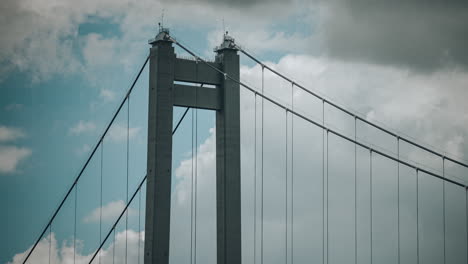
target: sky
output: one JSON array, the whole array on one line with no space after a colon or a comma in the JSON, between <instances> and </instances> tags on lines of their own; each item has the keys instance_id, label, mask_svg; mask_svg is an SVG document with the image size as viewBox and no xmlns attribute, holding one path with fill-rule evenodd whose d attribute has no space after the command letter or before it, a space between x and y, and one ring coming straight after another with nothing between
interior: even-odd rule
<instances>
[{"instance_id":1,"label":"sky","mask_svg":"<svg viewBox=\"0 0 468 264\"><path fill-rule=\"evenodd\" d=\"M0 207L4 213L0 220L4 233L0 238L0 263L19 263L46 223L87 158L148 54L148 40L157 34L159 22L170 29L173 37L205 58L214 59L213 47L220 44L225 30L243 48L272 67L313 91L376 123L458 160L468 160L468 50L468 5L465 1L373 0L252 1L174 0L93 0L71 1L31 0L4 0L0 5L0 185ZM328 151L324 151L326 140L322 130L268 103L264 104L264 130L277 133L266 133L261 146L261 99L241 88L243 261L258 264L260 243L259 203L260 159L263 148L265 181L264 204L264 254L266 263L283 263L286 256L294 256L294 263L309 260L320 262L325 258L322 236L327 227L323 222L324 174L329 175L329 263L347 263L357 255L358 263L370 263L369 202L371 170L375 197L373 251L375 263L394 263L398 256L398 240L395 230L400 221L402 262L415 263L415 171L377 155L371 157L367 151L331 135L328 139ZM148 73L145 69L131 96L90 163L76 189L38 248L35 263L48 263L49 251L53 263L65 263L74 257L80 263L87 260L126 203L128 174L128 190L131 195L146 172L147 108ZM192 164L196 163L198 181L197 262L214 264L215 250L215 117L213 111L190 111L174 138L172 216L171 263L189 263ZM398 151L395 139L362 123L354 124L354 119L326 105L323 121L321 102L270 73L265 71L265 93L313 119L393 155ZM420 175L421 263L441 263L443 253L442 182L427 175ZM446 184L446 263L466 263L466 191ZM128 221L120 222L114 239L105 245L101 258L104 263L112 262L112 253L122 254L127 244L128 259L136 262L144 233L144 189L129 208ZM400 157L436 173L442 173L442 159L405 144L400 144ZM261 87L261 67L241 55L241 80L257 89ZM446 161L446 176L468 184L468 170ZM400 186L402 208L397 222L396 191ZM359 188L354 202L354 170ZM181 116L183 109L177 108L174 113L174 123ZM102 204L100 197L100 173L103 177ZM196 144L197 158L192 158L192 145ZM189 56L186 52L176 48L178 56ZM193 128L197 131L196 141L192 142ZM77 234L73 240L75 217ZM402 176L399 185L396 176Z\"/></svg>"}]
</instances>

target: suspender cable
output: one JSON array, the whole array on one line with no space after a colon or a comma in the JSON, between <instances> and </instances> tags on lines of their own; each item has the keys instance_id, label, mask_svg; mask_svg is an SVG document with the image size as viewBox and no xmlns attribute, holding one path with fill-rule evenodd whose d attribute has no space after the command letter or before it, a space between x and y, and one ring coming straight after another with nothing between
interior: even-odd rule
<instances>
[{"instance_id":1,"label":"suspender cable","mask_svg":"<svg viewBox=\"0 0 468 264\"><path fill-rule=\"evenodd\" d=\"M372 155L373 151L371 149L370 152L370 260L371 264L373 263L373 192L372 169L373 171L372 164Z\"/></svg>"},{"instance_id":2,"label":"suspender cable","mask_svg":"<svg viewBox=\"0 0 468 264\"><path fill-rule=\"evenodd\" d=\"M116 241L115 237L116 239L115 229L113 229L113 248L112 263L114 264L115 262L115 245Z\"/></svg>"},{"instance_id":3,"label":"suspender cable","mask_svg":"<svg viewBox=\"0 0 468 264\"><path fill-rule=\"evenodd\" d=\"M254 260L254 264L256 264L257 257L256 256L256 238L257 234L256 230L257 222L257 191L257 96L258 95L254 94L254 227L253 225L254 233L254 243L253 247L254 251L253 256Z\"/></svg>"},{"instance_id":4,"label":"suspender cable","mask_svg":"<svg viewBox=\"0 0 468 264\"><path fill-rule=\"evenodd\" d=\"M50 223L49 228L49 264L51 263L51 252L52 236L52 226Z\"/></svg>"},{"instance_id":5,"label":"suspender cable","mask_svg":"<svg viewBox=\"0 0 468 264\"><path fill-rule=\"evenodd\" d=\"M286 109L285 113L286 125L285 134L286 132L285 149L286 149L285 154L285 183L285 202L286 200L285 207L285 263L287 264L288 262L288 112Z\"/></svg>"},{"instance_id":6,"label":"suspender cable","mask_svg":"<svg viewBox=\"0 0 468 264\"><path fill-rule=\"evenodd\" d=\"M295 263L294 262L294 115L291 115L291 264ZM293 111L294 109L294 84L292 84L291 95L291 107Z\"/></svg>"},{"instance_id":7,"label":"suspender cable","mask_svg":"<svg viewBox=\"0 0 468 264\"><path fill-rule=\"evenodd\" d=\"M100 163L101 161L100 168L100 209L99 228L99 241L102 242L102 212L103 194L102 196L103 188L103 156L104 142L102 139L101 144L101 156ZM101 262L101 255L99 252L98 261L100 264Z\"/></svg>"},{"instance_id":8,"label":"suspender cable","mask_svg":"<svg viewBox=\"0 0 468 264\"><path fill-rule=\"evenodd\" d=\"M195 109L195 161L195 169L194 174L195 172L194 191L194 263L196 264L197 262L197 190L198 170L198 109Z\"/></svg>"},{"instance_id":9,"label":"suspender cable","mask_svg":"<svg viewBox=\"0 0 468 264\"><path fill-rule=\"evenodd\" d=\"M126 201L128 204L129 195L128 191L129 179L129 139L130 119L130 99L131 101L130 94L127 101L127 139L126 137L127 142L126 165ZM125 263L127 263L128 251L128 210L126 213L126 219L125 240Z\"/></svg>"},{"instance_id":10,"label":"suspender cable","mask_svg":"<svg viewBox=\"0 0 468 264\"><path fill-rule=\"evenodd\" d=\"M76 184L75 187L75 195L74 212L74 228L73 245L73 263L76 263L76 242L77 218L77 196L78 184Z\"/></svg>"},{"instance_id":11,"label":"suspender cable","mask_svg":"<svg viewBox=\"0 0 468 264\"><path fill-rule=\"evenodd\" d=\"M322 263L325 264L325 129L322 129ZM324 105L324 101L322 101L322 120L323 128L325 125L325 116Z\"/></svg>"},{"instance_id":12,"label":"suspender cable","mask_svg":"<svg viewBox=\"0 0 468 264\"><path fill-rule=\"evenodd\" d=\"M354 213L354 224L355 224L354 228L355 234L354 232L355 244L355 264L357 264L357 146L358 145L354 144L354 206L355 204ZM357 141L357 119L355 116L354 121L354 125L355 141Z\"/></svg>"},{"instance_id":13,"label":"suspender cable","mask_svg":"<svg viewBox=\"0 0 468 264\"><path fill-rule=\"evenodd\" d=\"M195 118L194 114L195 110L193 108L191 112L192 116L191 137L191 148L192 146L191 153L192 160L191 165L191 229L191 238L190 246L191 244L190 251L190 263L193 263L193 209L194 197L193 199L194 193L194 159L195 161L194 150L195 147L194 142L194 134Z\"/></svg>"},{"instance_id":14,"label":"suspender cable","mask_svg":"<svg viewBox=\"0 0 468 264\"><path fill-rule=\"evenodd\" d=\"M446 263L446 215L445 192L445 181L442 181L443 195L443 243L444 245L443 250L444 264ZM445 159L446 158L442 157L442 175L445 179Z\"/></svg>"},{"instance_id":15,"label":"suspender cable","mask_svg":"<svg viewBox=\"0 0 468 264\"><path fill-rule=\"evenodd\" d=\"M140 264L140 251L141 233L141 190L139 193L139 200L138 205L139 203L138 207L139 205L138 214L138 250L137 252L138 256L138 262L136 263Z\"/></svg>"},{"instance_id":16,"label":"suspender cable","mask_svg":"<svg viewBox=\"0 0 468 264\"><path fill-rule=\"evenodd\" d=\"M329 263L329 132L327 128L326 135L326 209L326 216L327 214L326 221L327 221L326 234L327 240L326 238L327 244L327 263Z\"/></svg>"},{"instance_id":17,"label":"suspender cable","mask_svg":"<svg viewBox=\"0 0 468 264\"><path fill-rule=\"evenodd\" d=\"M417 246L417 264L419 264L419 171L420 170L416 169L416 223L417 227L416 231L417 239L416 238Z\"/></svg>"},{"instance_id":18,"label":"suspender cable","mask_svg":"<svg viewBox=\"0 0 468 264\"><path fill-rule=\"evenodd\" d=\"M264 218L264 99L262 96L262 110L261 121L262 125L261 128L261 140L262 144L261 149L261 161L262 165L261 174L261 224L261 264L263 264L263 245L264 235L263 237L264 230L264 226L263 222ZM264 67L262 67L262 95L264 92Z\"/></svg>"},{"instance_id":19,"label":"suspender cable","mask_svg":"<svg viewBox=\"0 0 468 264\"><path fill-rule=\"evenodd\" d=\"M400 156L400 141L398 136L397 138L397 160L398 158L397 167L397 230L398 258L398 263L402 262L401 261L401 257L400 232L400 162L399 164Z\"/></svg>"}]
</instances>

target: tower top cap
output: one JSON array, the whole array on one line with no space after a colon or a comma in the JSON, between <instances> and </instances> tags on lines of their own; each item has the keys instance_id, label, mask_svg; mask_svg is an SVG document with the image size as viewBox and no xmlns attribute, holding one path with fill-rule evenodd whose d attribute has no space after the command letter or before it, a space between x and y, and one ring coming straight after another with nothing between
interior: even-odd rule
<instances>
[{"instance_id":1,"label":"tower top cap","mask_svg":"<svg viewBox=\"0 0 468 264\"><path fill-rule=\"evenodd\" d=\"M153 45L160 41L166 41L171 42L170 33L170 32L169 28L165 28L159 25L159 31L155 38L149 40L148 43Z\"/></svg>"},{"instance_id":2,"label":"tower top cap","mask_svg":"<svg viewBox=\"0 0 468 264\"><path fill-rule=\"evenodd\" d=\"M233 37L229 36L227 31L226 31L223 37L223 42L218 46L214 48L215 53L216 52L219 52L226 49L234 50L238 50L236 43L235 45L235 40Z\"/></svg>"}]
</instances>

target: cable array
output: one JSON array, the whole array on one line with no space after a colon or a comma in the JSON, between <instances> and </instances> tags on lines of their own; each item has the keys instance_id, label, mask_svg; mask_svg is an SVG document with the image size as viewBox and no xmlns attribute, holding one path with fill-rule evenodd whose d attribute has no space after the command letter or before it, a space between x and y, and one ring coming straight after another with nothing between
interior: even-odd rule
<instances>
[{"instance_id":1,"label":"cable array","mask_svg":"<svg viewBox=\"0 0 468 264\"><path fill-rule=\"evenodd\" d=\"M133 193L131 197L126 204L126 205L122 211L119 216L115 221L110 229L107 233L105 237L102 241L97 249L92 256L89 262L87 263L91 264L94 260L104 245L111 234L113 231L114 233L114 247L115 245L115 229L117 225L120 221L122 217L128 210L128 208L137 194L140 193L141 189L143 185L146 181L147 179L147 175L145 175L141 180L135 191ZM177 127L173 130L172 134L173 136L176 132L178 127ZM183 120L185 116L184 114L181 118L181 120Z\"/></svg>"},{"instance_id":2,"label":"cable array","mask_svg":"<svg viewBox=\"0 0 468 264\"><path fill-rule=\"evenodd\" d=\"M47 223L24 259L22 263L26 263L47 231L69 197L71 193L76 186L78 182L94 156L99 147L102 145L104 138L108 133L112 125L115 121L118 115L127 101L135 86L147 64L149 60L149 56L147 56L144 62L126 93L120 104L118 106L111 119L108 123L91 152L79 171L72 184L68 189L63 198L60 202L58 206L55 210Z\"/></svg>"},{"instance_id":3,"label":"cable array","mask_svg":"<svg viewBox=\"0 0 468 264\"><path fill-rule=\"evenodd\" d=\"M238 45L234 46L242 53L260 65L276 75L300 88L302 90L320 100L351 116L356 118L360 121L365 123L373 127L405 142L428 152L432 154L448 160L466 168L468 168L468 164L442 154L442 153L435 151L420 144L406 137L403 137L375 123L368 120L367 118L357 115L351 111L346 109L343 107L306 88L290 78L279 72L270 67L256 58L244 49ZM195 56L196 58L200 59L199 57ZM174 42L177 44L179 42Z\"/></svg>"},{"instance_id":4,"label":"cable array","mask_svg":"<svg viewBox=\"0 0 468 264\"><path fill-rule=\"evenodd\" d=\"M262 70L262 84L261 91L250 86L241 81L234 78L214 66L209 64L179 42L171 38L174 43L194 57L196 61L200 61L206 63L206 65L222 75L226 79L230 80L253 93L255 97L260 96L262 100L262 191L261 240L261 263L263 263L263 172L263 121L264 111L263 106L265 100L292 114L292 118L296 116L306 121L315 125L327 133L327 176L328 174L328 135L331 133L345 140L355 144L355 155L357 155L356 151L357 145L370 151L370 176L371 196L370 200L371 220L371 262L373 261L372 256L373 233L372 226L372 206L372 155L377 154L388 159L395 161L398 165L397 179L398 185L397 209L398 209L397 219L398 233L398 262L400 259L400 242L399 205L400 201L399 194L399 166L401 164L414 169L419 173L420 170L428 175L441 179L445 182L449 182L462 187L468 189L467 185L461 182L447 178L443 175L429 171L423 168L400 159L399 147L400 141L408 143L430 153L444 158L464 167L468 168L468 165L454 159L448 158L437 152L427 148L407 138L400 136L353 113L314 93L269 67L240 48L237 47L243 54L249 57L260 65ZM377 149L371 145L357 139L356 123L355 126L355 134L354 139L343 134L325 125L325 121L321 124L299 113L293 109L286 106L270 96L264 93L264 74L265 68L280 77L310 94L322 100L323 105L328 104L354 117L355 121L359 120L392 136L396 137L398 143L397 158L391 155ZM355 168L355 263L357 263L357 183L357 169ZM329 260L328 208L328 176L327 179L327 200L326 204L327 208L327 246L326 250L327 254L327 263ZM419 232L418 234L418 249L419 247ZM357 165L355 157L355 166ZM419 228L419 219L418 221L418 230ZM419 257L419 248L418 250L418 259ZM417 213L419 215L419 208Z\"/></svg>"},{"instance_id":5,"label":"cable array","mask_svg":"<svg viewBox=\"0 0 468 264\"><path fill-rule=\"evenodd\" d=\"M264 88L262 87L262 92L260 92L248 85L232 77L221 70L210 64L206 61L202 59L193 52L175 40L176 39L171 38L172 41L181 48L196 58L196 60L200 61L204 63L210 68L243 87L253 93L263 98L262 99L270 102L277 106L286 110L298 117L306 121L339 137L357 145L389 159L400 163L411 168L418 169L418 170L427 174L454 184L468 189L468 186L463 183L447 178L445 178L438 174L432 172L420 167L416 166L405 161L400 160L369 145L353 139L329 127L323 125L309 118L308 118L294 110L282 104L276 100L264 94L263 91ZM330 104L330 102L322 98L323 102ZM298 87L302 87L297 84L298 83L293 83ZM264 65L261 67L265 68L268 66ZM263 69L262 71L262 81L263 79ZM401 136L400 140L404 140ZM263 86L263 80L261 85ZM360 118L356 115L358 119ZM289 79L286 80L290 81Z\"/></svg>"}]
</instances>

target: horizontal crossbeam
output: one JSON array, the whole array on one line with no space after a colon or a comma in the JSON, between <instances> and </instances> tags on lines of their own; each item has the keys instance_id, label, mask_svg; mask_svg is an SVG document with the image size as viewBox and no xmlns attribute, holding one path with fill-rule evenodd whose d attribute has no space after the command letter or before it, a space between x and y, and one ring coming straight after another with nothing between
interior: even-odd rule
<instances>
[{"instance_id":1,"label":"horizontal crossbeam","mask_svg":"<svg viewBox=\"0 0 468 264\"><path fill-rule=\"evenodd\" d=\"M200 83L215 85L221 85L221 77L218 72L213 71L210 66L221 69L220 63L206 62L210 65L191 60L176 58L174 67L174 80L177 81L196 83Z\"/></svg>"},{"instance_id":2,"label":"horizontal crossbeam","mask_svg":"<svg viewBox=\"0 0 468 264\"><path fill-rule=\"evenodd\" d=\"M193 86L178 84L174 84L173 97L173 105L178 106L196 108L206 109L213 110L220 110L219 88L209 88L197 86Z\"/></svg>"}]
</instances>

